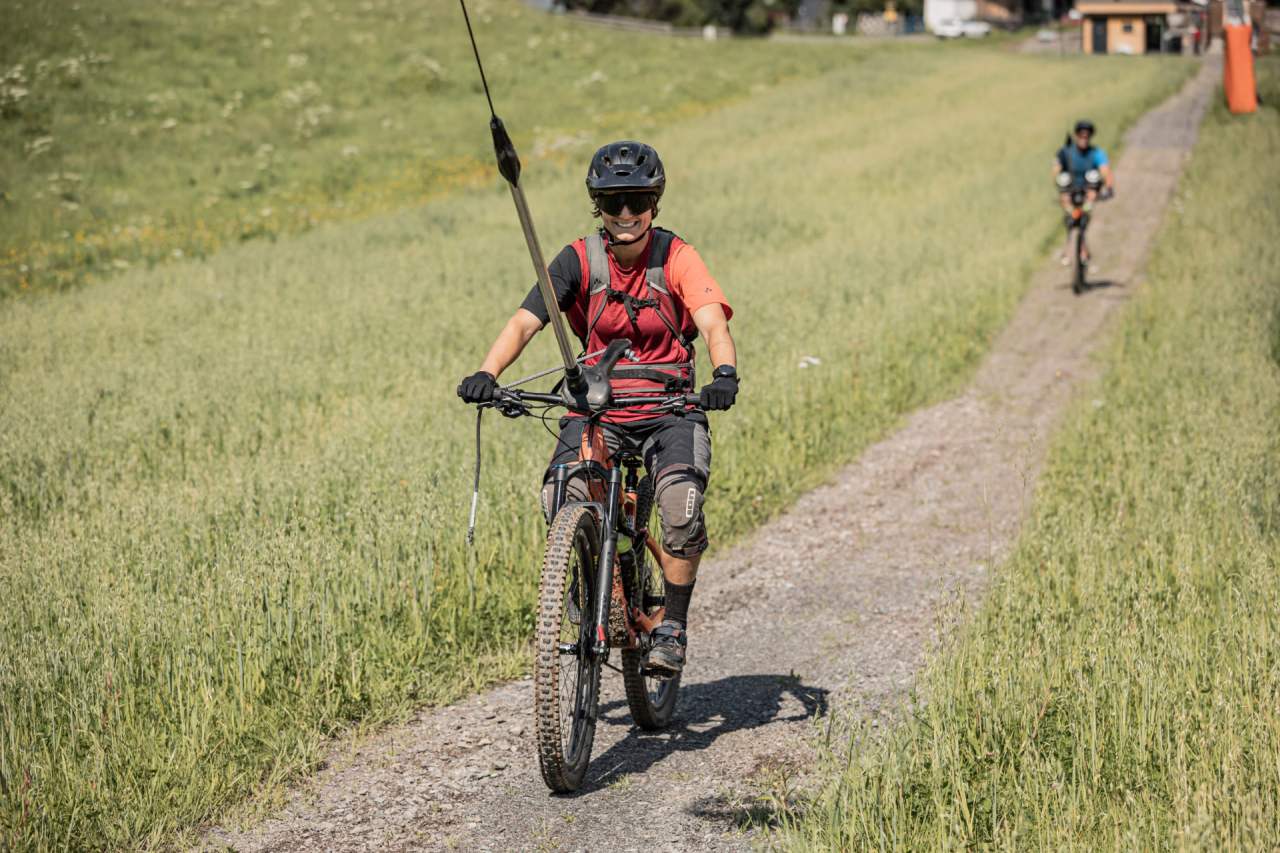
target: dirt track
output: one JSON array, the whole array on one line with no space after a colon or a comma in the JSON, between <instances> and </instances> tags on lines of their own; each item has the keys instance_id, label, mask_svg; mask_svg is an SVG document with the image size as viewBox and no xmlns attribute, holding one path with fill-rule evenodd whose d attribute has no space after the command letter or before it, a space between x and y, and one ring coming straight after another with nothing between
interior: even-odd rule
<instances>
[{"instance_id":1,"label":"dirt track","mask_svg":"<svg viewBox=\"0 0 1280 853\"><path fill-rule=\"evenodd\" d=\"M545 850L742 849L753 839L736 826L755 793L782 769L804 766L815 715L837 707L876 717L898 704L934 631L937 607L951 596L981 590L988 572L1012 546L1041 466L1047 436L1076 388L1090 373L1089 356L1102 340L1107 320L1129 297L1221 71L1220 56L1211 56L1193 82L1132 129L1116 168L1119 195L1099 210L1090 233L1102 280L1081 298L1071 295L1068 270L1048 262L965 395L914 414L904 427L743 543L704 564L693 609L691 659L675 722L667 733L644 735L630 725L619 677L605 670L603 709L587 783L576 797L550 797L540 778L531 741L532 682L519 681L422 716L369 741L353 757L341 752L279 815L247 831L211 830L204 844L250 850L541 849ZM767 637L756 628L767 614Z\"/></svg>"}]
</instances>

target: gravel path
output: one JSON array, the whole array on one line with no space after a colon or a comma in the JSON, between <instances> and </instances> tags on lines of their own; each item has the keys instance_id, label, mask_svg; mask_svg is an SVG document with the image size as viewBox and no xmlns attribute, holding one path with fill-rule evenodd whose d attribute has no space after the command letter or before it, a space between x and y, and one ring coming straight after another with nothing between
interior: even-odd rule
<instances>
[{"instance_id":1,"label":"gravel path","mask_svg":"<svg viewBox=\"0 0 1280 853\"><path fill-rule=\"evenodd\" d=\"M1210 57L1196 79L1131 130L1116 170L1120 194L1097 212L1091 233L1102 282L1080 298L1071 295L1068 269L1047 264L965 395L914 414L903 428L747 540L704 564L693 611L691 662L670 731L648 735L631 727L619 676L605 670L601 720L586 784L576 796L551 797L540 779L532 744L532 681L513 682L447 708L431 710L352 749L343 750L273 818L245 831L221 828L207 832L203 845L244 850L556 850L741 849L751 846L754 831L742 829L761 788L805 766L820 730L813 718L837 707L875 718L898 708L937 626L938 608L954 596L980 592L989 569L1007 554L1025 514L1044 455L1046 438L1077 386L1092 373L1089 360L1111 316L1128 298L1220 75L1220 57Z\"/></svg>"}]
</instances>

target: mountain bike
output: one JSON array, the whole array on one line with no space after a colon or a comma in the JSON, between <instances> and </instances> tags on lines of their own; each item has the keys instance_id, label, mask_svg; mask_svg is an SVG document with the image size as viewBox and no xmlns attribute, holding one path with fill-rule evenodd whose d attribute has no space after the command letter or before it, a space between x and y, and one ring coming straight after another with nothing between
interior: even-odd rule
<instances>
[{"instance_id":1,"label":"mountain bike","mask_svg":"<svg viewBox=\"0 0 1280 853\"><path fill-rule=\"evenodd\" d=\"M1085 236L1091 217L1091 211L1086 209L1086 203L1089 191L1097 191L1102 183L1101 175L1097 170L1091 169L1085 174L1083 183L1073 183L1071 174L1067 172L1058 173L1057 182L1060 193L1070 191L1072 209L1070 215L1070 228L1072 233L1073 273L1072 290L1074 294L1079 295L1087 289L1087 271L1089 259L1085 252ZM1099 193L1096 200L1105 200L1105 193Z\"/></svg>"},{"instance_id":2,"label":"mountain bike","mask_svg":"<svg viewBox=\"0 0 1280 853\"><path fill-rule=\"evenodd\" d=\"M653 536L654 488L650 474L639 474L643 463L638 449L623 442L614 452L608 448L601 419L605 413L633 406L652 406L656 412L685 412L698 404L697 394L677 394L613 396L607 377L631 343L625 339L611 343L598 364L584 369L593 374L593 391L574 399L566 392L536 393L501 386L488 406L511 418L540 414L562 406L587 418L575 462L553 468L553 495L548 515L551 519L542 563L534 643L535 730L542 777L552 791L569 792L580 787L588 766L597 721L601 670L607 666L621 673L631 717L642 730L661 730L671 721L681 676L646 672L644 665L652 631L662 622L665 601L658 545ZM585 478L589 500L568 500L567 485L573 477ZM620 667L609 663L614 648L620 651Z\"/></svg>"}]
</instances>

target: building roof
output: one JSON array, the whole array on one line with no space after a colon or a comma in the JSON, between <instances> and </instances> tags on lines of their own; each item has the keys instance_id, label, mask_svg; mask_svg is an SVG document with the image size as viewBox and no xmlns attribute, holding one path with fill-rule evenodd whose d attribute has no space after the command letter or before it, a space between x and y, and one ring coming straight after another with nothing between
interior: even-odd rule
<instances>
[{"instance_id":1,"label":"building roof","mask_svg":"<svg viewBox=\"0 0 1280 853\"><path fill-rule=\"evenodd\" d=\"M1178 8L1177 0L1079 0L1076 5L1077 11L1082 15L1133 15L1164 14L1176 12Z\"/></svg>"}]
</instances>

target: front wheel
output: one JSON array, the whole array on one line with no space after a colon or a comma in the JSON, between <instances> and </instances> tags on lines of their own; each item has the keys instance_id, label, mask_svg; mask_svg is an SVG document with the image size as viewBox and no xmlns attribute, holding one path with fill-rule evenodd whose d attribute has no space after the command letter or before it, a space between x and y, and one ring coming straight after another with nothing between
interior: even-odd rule
<instances>
[{"instance_id":1,"label":"front wheel","mask_svg":"<svg viewBox=\"0 0 1280 853\"><path fill-rule=\"evenodd\" d=\"M559 793L576 790L581 784L589 762L597 715L601 661L592 651L590 634L591 604L601 540L598 521L587 506L569 504L555 516L548 535L540 583L534 661L535 725L541 771L548 788Z\"/></svg>"},{"instance_id":2,"label":"front wheel","mask_svg":"<svg viewBox=\"0 0 1280 853\"><path fill-rule=\"evenodd\" d=\"M1076 228L1074 276L1072 288L1074 294L1079 295L1085 290L1085 281L1087 266L1087 262L1084 256L1084 227L1081 225Z\"/></svg>"}]
</instances>

